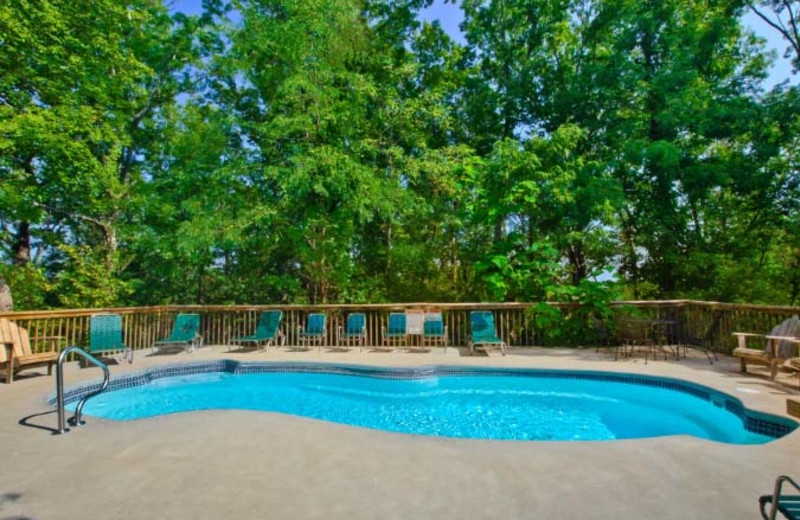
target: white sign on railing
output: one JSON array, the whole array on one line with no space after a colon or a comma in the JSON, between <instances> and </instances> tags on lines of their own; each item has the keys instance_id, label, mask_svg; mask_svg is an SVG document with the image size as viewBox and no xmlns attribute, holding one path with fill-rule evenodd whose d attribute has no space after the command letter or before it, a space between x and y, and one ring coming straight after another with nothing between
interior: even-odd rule
<instances>
[{"instance_id":1,"label":"white sign on railing","mask_svg":"<svg viewBox=\"0 0 800 520\"><path fill-rule=\"evenodd\" d=\"M406 310L406 334L421 335L423 331L425 316L424 311L418 310Z\"/></svg>"},{"instance_id":2,"label":"white sign on railing","mask_svg":"<svg viewBox=\"0 0 800 520\"><path fill-rule=\"evenodd\" d=\"M406 310L406 333L412 335L422 335L424 331L424 321L442 321L442 315L440 311L427 312L422 310Z\"/></svg>"}]
</instances>

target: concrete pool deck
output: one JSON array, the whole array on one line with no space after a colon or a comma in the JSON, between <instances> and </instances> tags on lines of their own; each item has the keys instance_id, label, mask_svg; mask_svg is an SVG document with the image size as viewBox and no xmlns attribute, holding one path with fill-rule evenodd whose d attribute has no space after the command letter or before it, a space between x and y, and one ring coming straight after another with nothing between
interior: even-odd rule
<instances>
[{"instance_id":1,"label":"concrete pool deck","mask_svg":"<svg viewBox=\"0 0 800 520\"><path fill-rule=\"evenodd\" d=\"M770 492L777 474L800 476L800 430L766 445L750 446L720 444L687 436L605 442L517 442L438 438L383 432L287 415L241 411L202 411L118 423L87 416L87 425L62 436L50 435L57 418L45 401L54 390L54 377L35 376L37 369L22 372L12 385L0 384L0 519L195 519L199 518L274 519L509 519L586 518L609 519L758 519L757 496ZM702 354L690 353L689 359L645 362L640 356L616 361L608 353L585 349L514 349L507 357L464 357L455 349L430 353L288 352L284 350L242 353L215 346L191 354L157 355L138 351L134 364L111 365L112 374L170 363L211 359L315 361L390 366L407 366L437 364L619 371L678 378L713 387L741 399L748 408L785 416L786 398L797 395L797 377L785 372L773 383L759 367L750 374L739 374L737 361L724 356L711 367ZM67 386L99 377L97 368L81 369L71 362L66 373Z\"/></svg>"}]
</instances>

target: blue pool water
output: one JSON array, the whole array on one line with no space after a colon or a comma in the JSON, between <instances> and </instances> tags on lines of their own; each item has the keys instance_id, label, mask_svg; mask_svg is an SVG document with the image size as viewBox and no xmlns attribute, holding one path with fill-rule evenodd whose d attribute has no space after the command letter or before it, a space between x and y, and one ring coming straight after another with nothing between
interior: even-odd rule
<instances>
[{"instance_id":1,"label":"blue pool water","mask_svg":"<svg viewBox=\"0 0 800 520\"><path fill-rule=\"evenodd\" d=\"M764 443L774 439L746 430L742 417L727 410L719 398L704 399L683 391L622 382L560 377L517 377L482 375L431 377L416 379L387 379L325 373L261 373L238 375L226 372L213 372L155 379L144 385L107 392L88 400L84 414L119 420L129 420L171 413L210 409L242 409L284 413L357 426L406 433L452 437L511 440L609 440L685 434L721 442L748 444Z\"/></svg>"}]
</instances>

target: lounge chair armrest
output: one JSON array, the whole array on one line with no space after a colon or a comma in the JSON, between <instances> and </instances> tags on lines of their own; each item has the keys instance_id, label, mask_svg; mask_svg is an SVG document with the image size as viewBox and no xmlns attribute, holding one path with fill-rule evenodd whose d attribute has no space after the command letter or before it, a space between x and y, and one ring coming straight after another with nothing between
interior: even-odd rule
<instances>
[{"instance_id":1,"label":"lounge chair armrest","mask_svg":"<svg viewBox=\"0 0 800 520\"><path fill-rule=\"evenodd\" d=\"M778 342L785 342L794 343L800 346L800 339L792 337L774 336L764 336L767 338L769 350L772 357L777 357L778 354L777 351Z\"/></svg>"},{"instance_id":2,"label":"lounge chair armrest","mask_svg":"<svg viewBox=\"0 0 800 520\"><path fill-rule=\"evenodd\" d=\"M789 477L785 475L781 475L776 479L774 489L773 499L776 500L781 494L781 490L784 484L788 484L793 487L800 492L800 485L796 481Z\"/></svg>"},{"instance_id":3,"label":"lounge chair armrest","mask_svg":"<svg viewBox=\"0 0 800 520\"><path fill-rule=\"evenodd\" d=\"M776 484L782 485L784 482L788 483L792 486L797 490L800 491L800 484L791 478L787 476L780 476L777 480Z\"/></svg>"},{"instance_id":4,"label":"lounge chair armrest","mask_svg":"<svg viewBox=\"0 0 800 520\"><path fill-rule=\"evenodd\" d=\"M738 343L738 348L746 348L747 344L747 338L769 338L769 336L764 334L748 333L734 332L731 334L737 337Z\"/></svg>"},{"instance_id":5,"label":"lounge chair armrest","mask_svg":"<svg viewBox=\"0 0 800 520\"><path fill-rule=\"evenodd\" d=\"M779 336L771 336L769 335L764 337L767 337L765 338L770 340L785 341L792 342L800 344L800 338L791 337Z\"/></svg>"}]
</instances>

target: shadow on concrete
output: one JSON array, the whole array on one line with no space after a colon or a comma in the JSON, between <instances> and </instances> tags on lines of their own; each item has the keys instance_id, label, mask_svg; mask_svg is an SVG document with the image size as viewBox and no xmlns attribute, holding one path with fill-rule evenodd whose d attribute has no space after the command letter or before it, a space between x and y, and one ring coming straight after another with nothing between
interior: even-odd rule
<instances>
[{"instance_id":1,"label":"shadow on concrete","mask_svg":"<svg viewBox=\"0 0 800 520\"><path fill-rule=\"evenodd\" d=\"M15 373L13 377L13 382L21 382L26 380L33 379L41 377L49 377L47 373L46 369L41 371L34 370L30 370L26 369L26 371L22 373ZM5 376L6 372L5 367L2 371L3 378L2 380L5 384L9 384Z\"/></svg>"},{"instance_id":2,"label":"shadow on concrete","mask_svg":"<svg viewBox=\"0 0 800 520\"><path fill-rule=\"evenodd\" d=\"M0 513L3 510L5 505L9 503L15 503L23 496L19 493L7 492L0 492ZM3 516L0 520L33 520L31 517L15 515L13 516Z\"/></svg>"},{"instance_id":3,"label":"shadow on concrete","mask_svg":"<svg viewBox=\"0 0 800 520\"><path fill-rule=\"evenodd\" d=\"M245 345L241 346L235 345L234 348L230 348L223 354L230 354L235 355L246 354L255 352L260 351L266 351L277 347L268 347L262 348L257 346L249 345Z\"/></svg>"},{"instance_id":4,"label":"shadow on concrete","mask_svg":"<svg viewBox=\"0 0 800 520\"><path fill-rule=\"evenodd\" d=\"M49 410L51 411L42 412L27 416L19 420L18 423L19 425L31 428L47 431L53 434L58 433L57 428L43 425L31 421L34 419L54 414L56 414L57 410ZM0 502L2 499L2 495L0 495Z\"/></svg>"},{"instance_id":5,"label":"shadow on concrete","mask_svg":"<svg viewBox=\"0 0 800 520\"><path fill-rule=\"evenodd\" d=\"M336 352L340 353L349 352L352 348L356 348L358 347L338 346L323 346L322 348L327 352Z\"/></svg>"},{"instance_id":6,"label":"shadow on concrete","mask_svg":"<svg viewBox=\"0 0 800 520\"><path fill-rule=\"evenodd\" d=\"M194 347L190 349L181 344L164 344L166 345L161 345L154 349L150 347L134 351L140 356L147 358L154 358L172 356L176 356L182 354L191 354L199 351L203 349L211 349L212 345L205 345L198 347ZM149 349L149 353L145 353L145 349ZM230 351L231 354L236 351Z\"/></svg>"}]
</instances>

